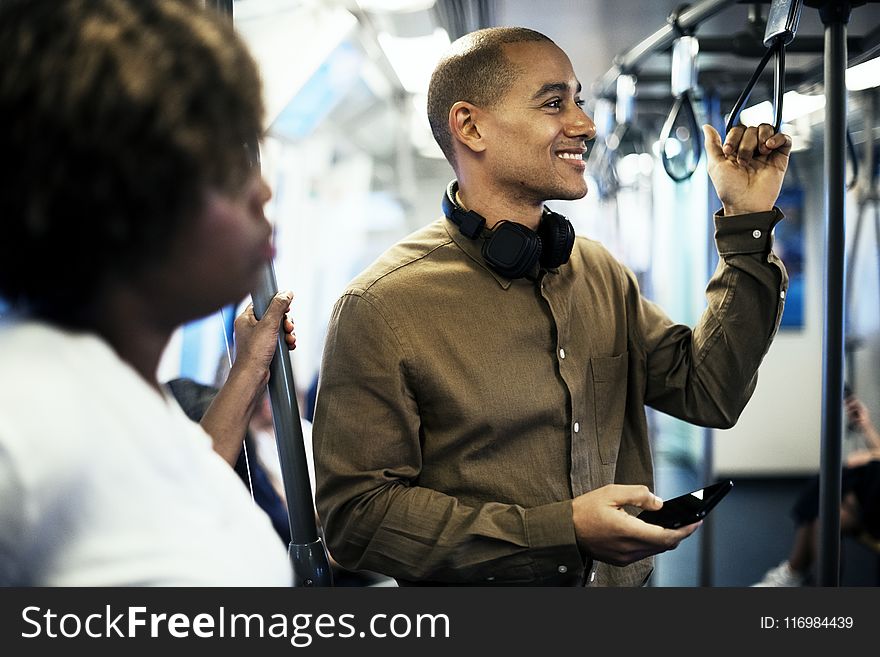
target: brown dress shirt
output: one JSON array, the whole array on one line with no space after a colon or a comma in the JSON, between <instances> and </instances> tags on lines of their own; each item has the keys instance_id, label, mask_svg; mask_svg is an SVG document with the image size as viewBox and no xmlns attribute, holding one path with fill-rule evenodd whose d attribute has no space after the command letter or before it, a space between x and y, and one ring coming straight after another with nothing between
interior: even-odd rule
<instances>
[{"instance_id":1,"label":"brown dress shirt","mask_svg":"<svg viewBox=\"0 0 880 657\"><path fill-rule=\"evenodd\" d=\"M772 228L783 216L775 211L716 219L716 239L721 261L707 288L708 307L695 329L673 323L658 306L640 296L635 277L597 242L578 236L569 262L555 270L535 270L531 278L508 280L488 269L480 254L481 242L467 239L445 217L402 240L353 281L335 306L326 341L313 432L318 508L331 554L345 567L382 572L405 584L640 585L652 571L652 558L623 567L594 563L579 552L573 525L571 498L610 483L654 485L645 405L702 426L731 427L753 392L759 365L780 323L788 277L782 264L771 252Z\"/></svg>"}]
</instances>

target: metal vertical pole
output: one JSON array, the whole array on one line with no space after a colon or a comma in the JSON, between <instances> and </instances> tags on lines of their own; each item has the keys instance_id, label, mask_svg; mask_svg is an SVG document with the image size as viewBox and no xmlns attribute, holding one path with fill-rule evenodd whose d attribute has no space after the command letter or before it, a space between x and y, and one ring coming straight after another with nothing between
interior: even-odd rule
<instances>
[{"instance_id":1,"label":"metal vertical pole","mask_svg":"<svg viewBox=\"0 0 880 657\"><path fill-rule=\"evenodd\" d=\"M699 558L699 587L711 587L713 580L713 550L712 521L711 516L704 519L700 533ZM703 428L703 461L701 471L701 482L710 482L714 474L713 462L714 458L713 432L712 428Z\"/></svg>"},{"instance_id":2,"label":"metal vertical pole","mask_svg":"<svg viewBox=\"0 0 880 657\"><path fill-rule=\"evenodd\" d=\"M848 1L829 1L819 8L825 31L824 81L826 102L825 135L825 228L826 256L825 297L822 426L820 470L819 527L817 586L839 586L841 473L842 455L844 337L843 333L845 236L845 203L846 111L847 103L845 81L847 58L846 33L851 7Z\"/></svg>"},{"instance_id":3,"label":"metal vertical pole","mask_svg":"<svg viewBox=\"0 0 880 657\"><path fill-rule=\"evenodd\" d=\"M292 367L283 335L280 330L275 352L270 367L270 379L268 385L279 459L281 465L291 534L291 541L288 551L294 574L294 586L332 586L332 576L326 551L317 531L314 506L311 493L310 476L305 455L304 438L299 413ZM255 315L261 318L278 289L272 264L267 264L252 295Z\"/></svg>"},{"instance_id":4,"label":"metal vertical pole","mask_svg":"<svg viewBox=\"0 0 880 657\"><path fill-rule=\"evenodd\" d=\"M311 491L311 482L305 452L304 438L299 412L292 366L285 341L282 325L277 341L276 349L271 362L268 389L285 494L291 538L287 552L293 569L293 586L332 586L332 573L327 552L318 534L315 509ZM267 263L252 294L255 317L261 319L278 289L273 263ZM232 20L233 0L208 0L206 7L217 10ZM256 145L252 154L258 160Z\"/></svg>"},{"instance_id":5,"label":"metal vertical pole","mask_svg":"<svg viewBox=\"0 0 880 657\"><path fill-rule=\"evenodd\" d=\"M713 528L714 522L711 514L703 521L703 525L699 533L700 546L699 553L699 587L712 587L714 579L714 549ZM720 207L721 203L714 186L710 184L707 188L708 207L706 245L706 272L704 280L710 279L718 263L718 254L714 236L714 209ZM700 481L708 484L715 475L714 468L714 429L704 428L702 433L703 455ZM704 98L705 113L707 121L723 134L724 120L721 109L720 97L716 94L708 95Z\"/></svg>"}]
</instances>

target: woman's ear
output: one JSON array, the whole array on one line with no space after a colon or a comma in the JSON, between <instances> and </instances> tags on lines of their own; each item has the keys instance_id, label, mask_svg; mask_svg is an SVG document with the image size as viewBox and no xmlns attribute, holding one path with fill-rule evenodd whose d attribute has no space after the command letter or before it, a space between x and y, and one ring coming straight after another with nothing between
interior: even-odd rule
<instances>
[{"instance_id":1,"label":"woman's ear","mask_svg":"<svg viewBox=\"0 0 880 657\"><path fill-rule=\"evenodd\" d=\"M466 101L458 101L451 106L449 114L449 127L453 140L473 152L483 152L486 147L480 129L479 123L481 118L480 108Z\"/></svg>"}]
</instances>

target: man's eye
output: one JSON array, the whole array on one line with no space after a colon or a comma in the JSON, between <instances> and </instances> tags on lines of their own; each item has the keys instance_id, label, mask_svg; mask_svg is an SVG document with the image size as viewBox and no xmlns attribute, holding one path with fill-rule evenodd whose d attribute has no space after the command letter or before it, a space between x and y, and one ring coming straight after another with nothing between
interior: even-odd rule
<instances>
[{"instance_id":1,"label":"man's eye","mask_svg":"<svg viewBox=\"0 0 880 657\"><path fill-rule=\"evenodd\" d=\"M576 98L575 103L579 108L583 108L585 106L586 102L585 100L581 99L577 99Z\"/></svg>"},{"instance_id":2,"label":"man's eye","mask_svg":"<svg viewBox=\"0 0 880 657\"><path fill-rule=\"evenodd\" d=\"M545 104L545 108L546 107L557 109L559 108L561 104L561 100L557 99L549 102Z\"/></svg>"}]
</instances>

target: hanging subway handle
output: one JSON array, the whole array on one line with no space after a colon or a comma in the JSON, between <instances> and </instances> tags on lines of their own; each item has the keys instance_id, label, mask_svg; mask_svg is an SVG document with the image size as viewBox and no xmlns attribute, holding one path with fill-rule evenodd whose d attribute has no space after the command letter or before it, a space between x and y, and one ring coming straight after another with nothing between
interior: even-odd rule
<instances>
[{"instance_id":1,"label":"hanging subway handle","mask_svg":"<svg viewBox=\"0 0 880 657\"><path fill-rule=\"evenodd\" d=\"M727 133L738 123L740 113L771 56L775 55L774 98L774 132L779 133L782 124L783 98L785 83L785 47L794 39L798 25L803 0L773 0L769 11L764 41L767 50L752 77L731 112L726 125Z\"/></svg>"},{"instance_id":2,"label":"hanging subway handle","mask_svg":"<svg viewBox=\"0 0 880 657\"><path fill-rule=\"evenodd\" d=\"M671 91L676 100L661 131L662 144L661 153L661 160L668 176L677 182L682 182L690 178L696 169L700 159L702 150L702 139L693 106L692 90L696 88L697 75L696 68L696 58L699 51L699 45L696 37L682 34L673 45L672 58ZM678 140L678 135L672 134L680 116L684 119L682 127L686 129L688 134L687 140L690 144L691 157L683 170L678 170L673 164L668 145L678 143L668 141L674 139ZM677 29L677 12L669 18Z\"/></svg>"},{"instance_id":3,"label":"hanging subway handle","mask_svg":"<svg viewBox=\"0 0 880 657\"><path fill-rule=\"evenodd\" d=\"M665 170L668 176L676 182L682 182L690 178L696 170L698 164L701 157L702 147L702 138L693 107L693 101L689 90L677 97L662 129L663 143L661 158ZM671 158L669 154L671 149L667 147L670 139L679 139L673 132L680 116L684 116L684 120L688 128L688 140L691 144L690 148L692 155L690 161L682 171L677 171L673 163L674 154Z\"/></svg>"}]
</instances>

